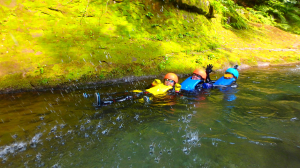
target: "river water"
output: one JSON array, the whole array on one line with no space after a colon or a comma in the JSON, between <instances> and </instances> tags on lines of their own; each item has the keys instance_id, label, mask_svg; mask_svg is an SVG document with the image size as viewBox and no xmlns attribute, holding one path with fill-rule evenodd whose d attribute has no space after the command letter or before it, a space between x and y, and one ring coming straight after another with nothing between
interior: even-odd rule
<instances>
[{"instance_id":1,"label":"river water","mask_svg":"<svg viewBox=\"0 0 300 168\"><path fill-rule=\"evenodd\" d=\"M300 167L300 65L256 68L240 71L237 88L207 90L195 95L168 96L161 98L155 98L146 103L138 99L119 103L99 108L93 107L94 97L83 98L83 93L92 94L100 91L102 98L121 95L128 90L145 88L154 79L118 84L80 86L75 86L68 89L8 94L0 95L1 100L0 109L0 167L232 167ZM218 78L223 74L213 74L211 78Z\"/></svg>"}]
</instances>

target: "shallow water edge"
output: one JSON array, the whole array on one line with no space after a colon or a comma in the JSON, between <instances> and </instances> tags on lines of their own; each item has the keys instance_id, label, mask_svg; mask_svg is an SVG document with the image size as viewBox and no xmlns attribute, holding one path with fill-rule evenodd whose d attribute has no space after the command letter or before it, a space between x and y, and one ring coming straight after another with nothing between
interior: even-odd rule
<instances>
[{"instance_id":1,"label":"shallow water edge","mask_svg":"<svg viewBox=\"0 0 300 168\"><path fill-rule=\"evenodd\" d=\"M0 90L0 94L7 94L24 92L41 91L57 90L72 89L80 89L84 88L86 89L95 87L97 85L105 85L103 86L109 85L126 83L131 82L135 82L141 80L150 79L154 79L159 78L157 79L163 78L164 74L159 74L161 75L156 75L136 76L126 76L122 78L110 79L93 82L86 82L74 81L53 86L49 85L45 86L38 86L31 89L16 89L8 88ZM271 64L267 62L258 62L258 64L254 66L246 65L248 64L243 64L239 65L239 71L245 70L247 69L259 67L286 66L299 65L300 61L296 62L288 63L275 64ZM225 71L225 70L230 67L225 67L222 69L218 69L213 71L213 72L217 72L216 73ZM177 74L179 78L183 78L188 76L191 74Z\"/></svg>"}]
</instances>

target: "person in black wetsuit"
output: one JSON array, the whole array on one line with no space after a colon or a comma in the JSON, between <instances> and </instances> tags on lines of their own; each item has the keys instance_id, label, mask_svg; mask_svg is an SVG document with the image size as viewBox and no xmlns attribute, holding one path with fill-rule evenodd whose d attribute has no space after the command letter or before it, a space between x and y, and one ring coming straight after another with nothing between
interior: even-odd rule
<instances>
[{"instance_id":1,"label":"person in black wetsuit","mask_svg":"<svg viewBox=\"0 0 300 168\"><path fill-rule=\"evenodd\" d=\"M131 92L129 92L133 94L123 96L119 98L108 100L101 100L100 94L99 93L95 93L95 105L98 106L106 105L111 104L115 102L121 102L135 98L141 98L141 96L146 94L157 95L168 93L178 93L180 90L181 86L182 85L178 84L178 77L176 74L172 73L169 73L165 75L164 79L164 83L162 83L159 79L155 79L151 84L145 91L138 90L134 90Z\"/></svg>"}]
</instances>

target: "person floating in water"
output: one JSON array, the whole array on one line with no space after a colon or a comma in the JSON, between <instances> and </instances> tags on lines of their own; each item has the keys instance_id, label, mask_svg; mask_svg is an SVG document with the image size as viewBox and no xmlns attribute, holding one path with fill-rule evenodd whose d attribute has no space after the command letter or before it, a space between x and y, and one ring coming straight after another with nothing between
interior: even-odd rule
<instances>
[{"instance_id":1,"label":"person floating in water","mask_svg":"<svg viewBox=\"0 0 300 168\"><path fill-rule=\"evenodd\" d=\"M178 82L178 76L174 73L169 73L165 75L164 79L164 83L160 82L162 81L158 79L156 79L152 82L150 87L148 87L145 91L139 90L134 90L130 93L134 93L136 94L128 95L124 96L120 98L109 100L101 100L100 94L99 93L95 93L95 96L96 106L99 106L111 104L115 102L121 102L135 98L139 98L143 95L147 95L150 94L154 96L159 95L167 94L168 93L172 94L179 93L181 88L181 86Z\"/></svg>"},{"instance_id":2,"label":"person floating in water","mask_svg":"<svg viewBox=\"0 0 300 168\"><path fill-rule=\"evenodd\" d=\"M230 68L226 70L224 76L223 76L214 82L213 86L227 86L236 87L237 85L237 83L236 82L239 76L239 73L237 69L238 67L238 65L235 65L234 68Z\"/></svg>"},{"instance_id":3,"label":"person floating in water","mask_svg":"<svg viewBox=\"0 0 300 168\"><path fill-rule=\"evenodd\" d=\"M210 64L208 64L206 69L205 71L201 69L195 69L192 75L193 76L188 77L186 80L181 83L181 89L184 91L200 91L202 89L203 85L203 84L211 82L209 75L212 71L213 66Z\"/></svg>"},{"instance_id":4,"label":"person floating in water","mask_svg":"<svg viewBox=\"0 0 300 168\"><path fill-rule=\"evenodd\" d=\"M215 87L226 87L230 86L231 87L237 87L237 83L236 82L239 76L239 73L237 69L238 69L238 65L236 65L232 68L228 68L225 72L224 76L215 81L210 80L209 76L209 72L208 75L209 80L208 82L203 84L203 88L208 89Z\"/></svg>"}]
</instances>

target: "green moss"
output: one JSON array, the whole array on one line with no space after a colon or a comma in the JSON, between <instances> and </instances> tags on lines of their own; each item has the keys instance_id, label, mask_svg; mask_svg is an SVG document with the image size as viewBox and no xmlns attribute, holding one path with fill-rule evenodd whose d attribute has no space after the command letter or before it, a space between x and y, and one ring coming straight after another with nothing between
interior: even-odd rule
<instances>
[{"instance_id":1,"label":"green moss","mask_svg":"<svg viewBox=\"0 0 300 168\"><path fill-rule=\"evenodd\" d=\"M72 81L78 81L103 80L131 75L140 76L150 74L159 74L169 72L188 73L197 67L204 67L208 64L213 64L216 69L225 66L244 63L256 66L257 61L262 61L278 63L283 61L292 62L299 60L299 54L295 52L285 52L277 51L271 52L263 50L240 50L234 48L291 48L300 38L269 27L251 22L261 22L257 13L244 11L244 14L235 15L249 20L247 30L236 30L231 27L225 29L222 24L223 14L219 1L210 1L216 10L214 18L208 18L206 14L201 14L199 10L208 12L208 5L203 5L203 1L182 1L188 5L198 7L198 12L185 10L181 7L177 8L171 3L164 3L158 1L151 5L149 0L132 2L128 0L118 3L114 3L110 1L46 1L29 1L18 3L13 9L0 5L0 36L2 40L0 47L0 61L2 69L0 88L28 88L61 84Z\"/></svg>"}]
</instances>

